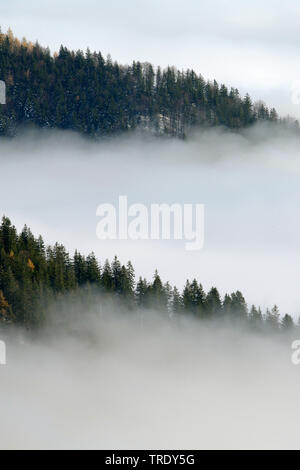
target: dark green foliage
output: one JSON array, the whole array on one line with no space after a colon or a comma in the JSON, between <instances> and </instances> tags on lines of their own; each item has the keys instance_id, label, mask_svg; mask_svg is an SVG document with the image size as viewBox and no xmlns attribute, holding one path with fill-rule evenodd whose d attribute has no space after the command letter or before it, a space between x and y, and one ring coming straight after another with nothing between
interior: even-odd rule
<instances>
[{"instance_id":1,"label":"dark green foliage","mask_svg":"<svg viewBox=\"0 0 300 470\"><path fill-rule=\"evenodd\" d=\"M195 278L191 283L187 280L183 293L183 297L182 295L183 301L184 309L193 313L196 315L203 315L207 311L206 306L206 296L203 290L202 285L198 283Z\"/></svg>"},{"instance_id":2,"label":"dark green foliage","mask_svg":"<svg viewBox=\"0 0 300 470\"><path fill-rule=\"evenodd\" d=\"M252 306L249 314L249 318L251 323L254 328L259 329L260 329L263 323L263 317L260 308L257 309L253 304Z\"/></svg>"},{"instance_id":3,"label":"dark green foliage","mask_svg":"<svg viewBox=\"0 0 300 470\"><path fill-rule=\"evenodd\" d=\"M160 311L166 311L168 306L168 293L164 286L163 285L157 270L156 269L154 276L153 281L148 288L148 300L153 308L155 308Z\"/></svg>"},{"instance_id":4,"label":"dark green foliage","mask_svg":"<svg viewBox=\"0 0 300 470\"><path fill-rule=\"evenodd\" d=\"M63 246L56 243L54 247L45 248L41 237L35 239L29 229L25 226L19 236L16 230L7 217L3 217L0 229L0 319L28 325L38 324L44 320L44 316L48 306L62 295L90 285L101 291L111 292L122 296L126 299L128 307L132 306L134 295L134 272L130 261L126 267L122 266L116 256L111 265L107 260L102 271L93 252L85 258L85 257L76 251L72 260Z\"/></svg>"},{"instance_id":5,"label":"dark green foliage","mask_svg":"<svg viewBox=\"0 0 300 470\"><path fill-rule=\"evenodd\" d=\"M286 314L283 318L281 322L281 325L283 329L289 330L293 328L294 327L294 323L293 319L290 315Z\"/></svg>"},{"instance_id":6,"label":"dark green foliage","mask_svg":"<svg viewBox=\"0 0 300 470\"><path fill-rule=\"evenodd\" d=\"M179 71L172 67L162 70L147 63L133 62L132 66L124 66L112 62L110 56L105 60L100 53L70 51L62 46L58 54L51 55L49 49L43 48L39 45L17 40L10 31L5 35L0 33L0 76L7 84L7 104L0 107L0 135L14 135L19 125L30 124L45 128L72 129L88 135L101 136L130 130L140 127L164 134L183 136L194 126L212 126L221 125L234 129L245 127L262 120L277 122L278 116L275 109L270 110L261 102L253 104L248 94L243 99L235 88L229 89L224 85L219 85L216 81L207 82L192 70Z\"/></svg>"},{"instance_id":7,"label":"dark green foliage","mask_svg":"<svg viewBox=\"0 0 300 470\"><path fill-rule=\"evenodd\" d=\"M136 284L134 270L130 261L123 266L115 255L111 264L107 259L102 269L93 252L86 257L76 251L72 259L63 245L57 244L46 249L42 238L33 236L29 228L25 226L20 235L7 217L3 217L0 229L0 322L20 323L29 327L43 323L48 309L54 301L60 306L65 297L81 292L84 299L78 301L87 304L94 298L93 293L106 293L118 299L122 306L130 310L137 308L144 309L154 309L167 316L176 317L189 314L201 319L221 321L225 320L248 321L253 328L262 329L265 325L273 330L291 330L294 326L293 320L288 314L280 321L278 306L266 311L265 320L260 310L253 306L249 312L243 295L238 291L230 295L226 294L223 300L215 286L206 294L201 284L195 279L191 282L187 281L181 295L176 287L172 288L168 282L164 284L156 270L152 282L140 278Z\"/></svg>"},{"instance_id":8,"label":"dark green foliage","mask_svg":"<svg viewBox=\"0 0 300 470\"><path fill-rule=\"evenodd\" d=\"M267 326L273 329L278 329L280 325L279 320L280 316L278 307L275 305L270 312L269 308L266 313L266 318L265 318Z\"/></svg>"},{"instance_id":9,"label":"dark green foliage","mask_svg":"<svg viewBox=\"0 0 300 470\"><path fill-rule=\"evenodd\" d=\"M149 288L146 279L143 279L140 277L137 283L136 290L136 298L137 306L143 308L147 307L149 303L148 300L148 290Z\"/></svg>"},{"instance_id":10,"label":"dark green foliage","mask_svg":"<svg viewBox=\"0 0 300 470\"><path fill-rule=\"evenodd\" d=\"M205 304L207 314L209 315L220 316L222 311L222 304L219 292L218 291L214 286L208 293L206 299L206 306Z\"/></svg>"}]
</instances>

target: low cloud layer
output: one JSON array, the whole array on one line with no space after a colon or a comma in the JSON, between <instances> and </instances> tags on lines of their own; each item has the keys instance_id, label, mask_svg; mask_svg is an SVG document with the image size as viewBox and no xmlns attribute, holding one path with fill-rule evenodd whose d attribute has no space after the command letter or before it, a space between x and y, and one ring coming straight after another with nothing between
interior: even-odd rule
<instances>
[{"instance_id":1,"label":"low cloud layer","mask_svg":"<svg viewBox=\"0 0 300 470\"><path fill-rule=\"evenodd\" d=\"M1 212L9 216L19 229L27 222L35 234L41 233L47 243L62 242L71 251L77 247L86 254L93 249L102 260L117 253L123 263L130 257L139 273L150 279L156 266L164 279L181 287L187 277L196 277L206 289L215 284L223 294L241 289L248 301L263 307L278 303L282 311L296 315L299 311L298 282L300 269L298 260L300 224L296 212L299 200L299 137L278 127L259 126L241 134L213 130L197 133L187 141L160 139L137 135L94 143L71 133L51 132L27 132L13 140L0 140L0 151L2 179L0 189ZM121 449L144 448L225 448L299 448L299 367L291 364L291 344L297 337L256 335L237 327L199 323L190 318L170 321L158 312L125 313L116 305L97 297L92 308L68 302L55 306L45 331L29 334L19 330L0 330L0 340L6 340L8 365L0 367L1 392L0 409L0 447L4 449L25 448L117 448ZM183 241L134 242L130 241L99 241L96 236L96 207L103 202L117 203L120 194L126 194L130 202L205 203L205 248L198 252L185 252Z\"/></svg>"},{"instance_id":2,"label":"low cloud layer","mask_svg":"<svg viewBox=\"0 0 300 470\"><path fill-rule=\"evenodd\" d=\"M0 445L2 449L28 448L123 449L183 448L187 449L240 448L299 448L298 422L300 417L299 398L299 367L291 365L291 337L277 338L260 337L242 330L199 323L190 319L170 322L155 311L129 315L112 305L100 308L99 299L95 299L95 308L81 310L65 306L64 315L59 307L54 313L54 319L38 339L22 332L0 332L7 344L7 366L0 367L1 387L0 414Z\"/></svg>"},{"instance_id":3,"label":"low cloud layer","mask_svg":"<svg viewBox=\"0 0 300 470\"><path fill-rule=\"evenodd\" d=\"M0 189L0 213L8 215L19 230L26 223L36 235L41 234L47 243L62 242L71 252L77 248L86 254L93 250L102 261L117 254L123 263L131 259L138 274L151 278L156 267L164 279L181 288L187 278L196 278L208 289L215 284L222 293L242 290L248 302L265 307L278 304L282 312L298 316L300 309L298 294L300 225L297 210L299 199L299 176L300 168L298 152L300 140L296 135L275 128L262 126L240 134L214 130L198 133L186 141L154 139L137 135L124 138L116 138L99 143L86 140L74 134L54 132L27 133L14 140L1 140L0 145L2 179ZM119 195L128 195L128 204L141 203L147 206L153 203L194 203L205 204L205 233L204 250L187 253L184 241L100 241L96 235L97 218L96 209L102 203L118 204Z\"/></svg>"}]
</instances>

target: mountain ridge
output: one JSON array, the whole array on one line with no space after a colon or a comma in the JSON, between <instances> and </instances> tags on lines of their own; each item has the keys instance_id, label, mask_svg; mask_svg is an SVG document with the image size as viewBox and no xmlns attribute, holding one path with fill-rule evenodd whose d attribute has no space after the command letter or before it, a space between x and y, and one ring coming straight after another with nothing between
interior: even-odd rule
<instances>
[{"instance_id":1,"label":"mountain ridge","mask_svg":"<svg viewBox=\"0 0 300 470\"><path fill-rule=\"evenodd\" d=\"M192 70L180 71L170 66L163 70L159 67L155 68L149 63L134 62L130 65L122 65L112 61L110 55L105 60L100 52L83 51L71 51L62 45L59 52L52 55L49 49L25 40L19 41L10 30L5 34L0 31L0 78L5 81L7 90L7 104L0 107L0 135L15 136L19 127L30 124L42 128L53 128L74 130L87 135L98 137L131 131L140 128L158 135L167 135L185 137L193 128L204 127L223 126L232 129L241 129L262 121L280 123L285 123L290 120L280 118L274 107L270 109L261 101L253 103L249 95L241 96L236 88L229 89L216 81L207 81Z\"/></svg>"}]
</instances>

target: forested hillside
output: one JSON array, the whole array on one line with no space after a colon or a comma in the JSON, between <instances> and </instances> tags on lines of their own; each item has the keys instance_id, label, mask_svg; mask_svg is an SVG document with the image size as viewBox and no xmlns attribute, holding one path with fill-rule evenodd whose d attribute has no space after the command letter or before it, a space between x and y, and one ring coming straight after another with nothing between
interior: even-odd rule
<instances>
[{"instance_id":1,"label":"forested hillside","mask_svg":"<svg viewBox=\"0 0 300 470\"><path fill-rule=\"evenodd\" d=\"M253 305L249 310L241 292L237 291L222 298L214 286L207 294L197 280L187 281L181 294L176 287L172 288L169 283L163 283L158 273L155 273L152 281L140 278L135 283L135 273L132 265L129 261L126 266L122 265L116 256L111 264L107 259L101 266L93 253L86 257L77 252L71 257L63 245L57 244L53 247L45 247L42 237L35 238L26 225L19 235L7 217L3 217L0 229L0 323L17 323L29 327L43 323L52 304L68 293L83 296L86 302L92 301L96 292L102 295L108 294L121 303L122 307L132 310L149 310L154 309L171 318L183 315L191 315L200 320L225 320L247 322L256 329L263 329L269 327L276 330L292 328L294 324L289 314L280 319L279 311L276 306L262 314L261 310Z\"/></svg>"},{"instance_id":2,"label":"forested hillside","mask_svg":"<svg viewBox=\"0 0 300 470\"><path fill-rule=\"evenodd\" d=\"M73 51L61 46L59 53L52 55L48 49L14 37L11 31L6 34L0 33L0 79L6 82L7 90L7 104L0 107L0 135L14 135L19 126L30 123L40 127L77 130L82 133L94 136L101 136L135 129L139 127L158 134L185 136L188 131L196 126L211 126L222 125L234 129L246 127L260 120L278 122L278 116L274 108L270 110L261 102L253 104L249 95L242 97L236 89L220 85L215 81L206 81L192 70L179 71L172 67L162 70L147 63L134 62L129 66L112 62L110 57L104 59L100 53Z\"/></svg>"}]
</instances>

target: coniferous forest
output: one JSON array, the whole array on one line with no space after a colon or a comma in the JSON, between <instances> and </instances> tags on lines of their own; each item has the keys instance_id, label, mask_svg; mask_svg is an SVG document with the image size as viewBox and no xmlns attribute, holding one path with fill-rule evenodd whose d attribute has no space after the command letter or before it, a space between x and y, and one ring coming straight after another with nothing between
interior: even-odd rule
<instances>
[{"instance_id":1,"label":"coniferous forest","mask_svg":"<svg viewBox=\"0 0 300 470\"><path fill-rule=\"evenodd\" d=\"M20 126L33 125L42 128L53 128L73 130L96 137L137 129L151 130L159 135L185 136L188 131L198 126L223 126L233 129L245 128L259 121L298 125L297 121L280 118L274 108L270 109L262 102L253 103L249 95L241 97L238 90L221 85L214 81L206 81L192 70L178 71L173 66L163 70L148 63L133 62L130 66L124 66L112 61L110 55L106 59L99 53L71 51L61 45L59 52L51 55L50 50L39 45L15 38L11 30L5 34L0 31L0 78L6 82L7 104L0 107L0 135L14 136ZM19 235L8 218L3 216L0 232L0 314L1 322L16 323L28 326L40 324L44 321L47 310L52 303L65 293L79 291L86 297L91 288L114 296L130 309L139 308L155 308L169 315L188 313L203 319L231 318L249 321L258 328L267 325L277 328L291 328L294 324L292 317L286 314L281 319L277 305L263 313L259 307L248 307L241 292L228 294L222 299L216 287L206 293L196 279L187 282L182 292L168 283L164 284L156 271L152 281L141 278L135 281L134 268L130 262L123 267L116 256L111 263L107 260L100 265L93 253L86 257L77 252L72 257L61 244L57 244L53 247L45 247L42 237L36 239L27 226Z\"/></svg>"},{"instance_id":2,"label":"coniferous forest","mask_svg":"<svg viewBox=\"0 0 300 470\"><path fill-rule=\"evenodd\" d=\"M61 46L59 52L52 55L49 50L24 39L20 42L9 29L6 35L0 32L0 78L6 82L7 104L0 107L0 135L14 136L20 126L33 125L42 128L53 128L74 130L92 136L102 136L142 128L161 134L184 137L187 131L197 126L223 126L233 129L245 128L259 121L290 124L292 120L279 118L275 108L268 109L263 102L253 103L249 95L241 97L238 90L205 80L192 70L179 71L172 67L163 70L148 63L133 62L130 66L124 66L112 61L109 55L105 60L100 53L73 51ZM221 297L215 286L206 293L198 280L187 281L182 292L168 283L163 283L157 271L151 281L141 278L136 280L133 266L130 262L124 267L116 257L111 263L107 260L100 264L93 253L86 257L77 252L72 257L63 245L57 244L53 247L45 247L42 237L35 238L27 226L19 235L8 218L3 216L0 232L0 317L2 322L23 324L29 327L43 322L50 305L64 294L74 291L87 298L91 289L110 294L121 301L126 308L156 309L172 316L187 313L201 319L226 319L247 320L256 327L270 326L283 329L294 327L293 318L287 314L280 317L277 305L263 313L259 307L248 307L242 293L238 291Z\"/></svg>"},{"instance_id":3,"label":"coniferous forest","mask_svg":"<svg viewBox=\"0 0 300 470\"><path fill-rule=\"evenodd\" d=\"M180 71L171 66L163 70L148 63L133 62L132 65L120 65L108 56L105 60L100 52L83 51L71 51L62 46L57 54L52 55L48 49L14 37L10 29L7 34L0 33L0 79L5 81L7 89L7 104L0 109L0 135L15 135L19 127L30 124L43 128L53 128L74 130L84 134L98 137L136 129L148 130L159 135L170 135L184 137L191 129L201 126L223 126L233 129L240 129L251 125L259 121L290 123L290 118L281 119L274 108L270 109L262 102L253 103L249 95L242 97L237 89L220 85L215 81L207 81L192 70ZM297 127L299 122L293 121Z\"/></svg>"},{"instance_id":4,"label":"coniferous forest","mask_svg":"<svg viewBox=\"0 0 300 470\"><path fill-rule=\"evenodd\" d=\"M93 253L86 257L76 251L72 258L64 246L57 243L52 247L46 247L41 236L36 239L27 226L18 234L8 217L3 216L0 231L0 319L2 324L13 323L20 324L29 328L43 324L46 319L48 308L65 294L72 293L84 298L87 305L95 292L104 295L108 294L119 302L122 307L129 310L141 309L158 311L171 318L183 315L190 315L201 320L227 320L247 323L257 330L268 328L275 330L286 330L295 327L292 317L286 314L281 318L277 305L263 313L260 308L253 306L249 309L243 296L240 291L225 295L222 300L217 288L213 287L206 293L198 280L187 281L182 292L168 283L163 283L157 271L150 282L140 277L136 282L133 265L129 261L125 267L116 256L111 263L107 260L101 265Z\"/></svg>"}]
</instances>

